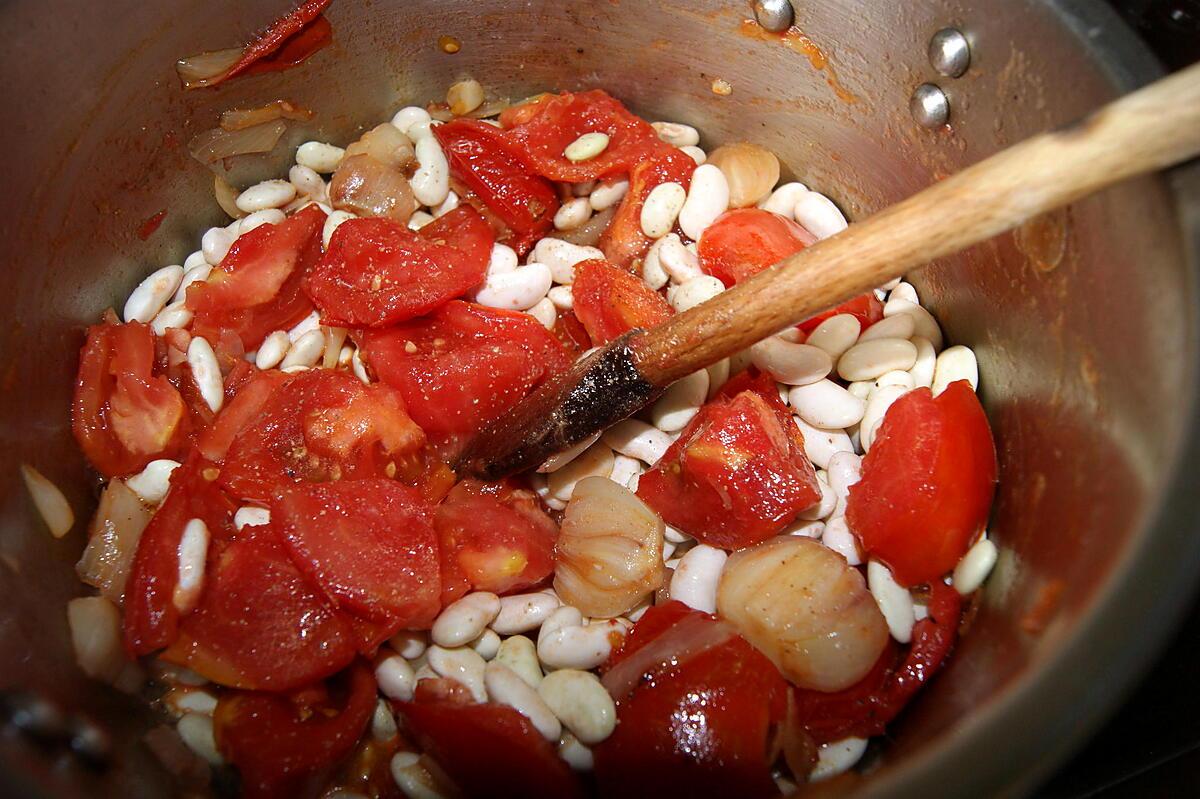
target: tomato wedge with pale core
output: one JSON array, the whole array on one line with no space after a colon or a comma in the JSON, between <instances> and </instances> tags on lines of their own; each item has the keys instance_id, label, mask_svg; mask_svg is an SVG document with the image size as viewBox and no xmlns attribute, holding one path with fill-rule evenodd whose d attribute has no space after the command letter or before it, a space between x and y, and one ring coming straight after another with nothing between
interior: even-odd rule
<instances>
[{"instance_id":1,"label":"tomato wedge with pale core","mask_svg":"<svg viewBox=\"0 0 1200 799\"><path fill-rule=\"evenodd\" d=\"M605 666L603 680L617 703L617 727L611 736L594 747L596 780L602 797L768 797L778 795L768 758L773 728L785 718L787 685L773 664L724 622L674 601L649 608Z\"/></svg>"},{"instance_id":2,"label":"tomato wedge with pale core","mask_svg":"<svg viewBox=\"0 0 1200 799\"><path fill-rule=\"evenodd\" d=\"M483 282L493 240L493 230L473 208L461 205L416 233L402 224L386 218L364 218L348 220L337 227L322 257L304 279L304 289L320 311L324 324L351 327L384 327L427 314Z\"/></svg>"},{"instance_id":3,"label":"tomato wedge with pale core","mask_svg":"<svg viewBox=\"0 0 1200 799\"><path fill-rule=\"evenodd\" d=\"M927 387L903 395L888 408L871 448L862 461L862 479L850 488L846 514L847 525L858 536L864 551L888 565L899 584L909 586L937 580L954 568L986 524L997 477L996 452L987 418L973 390L966 381L954 382L935 398Z\"/></svg>"},{"instance_id":4,"label":"tomato wedge with pale core","mask_svg":"<svg viewBox=\"0 0 1200 799\"><path fill-rule=\"evenodd\" d=\"M650 327L668 319L674 313L662 296L648 287L640 278L599 259L580 262L575 268L575 279L572 285L573 312L588 333L592 346L603 346L631 329Z\"/></svg>"},{"instance_id":5,"label":"tomato wedge with pale core","mask_svg":"<svg viewBox=\"0 0 1200 799\"><path fill-rule=\"evenodd\" d=\"M704 405L655 466L641 477L636 494L661 516L666 523L712 546L733 549L754 545L776 534L802 511L821 499L813 466L805 455L803 437L778 397L751 389L730 398L718 397Z\"/></svg>"},{"instance_id":6,"label":"tomato wedge with pale core","mask_svg":"<svg viewBox=\"0 0 1200 799\"><path fill-rule=\"evenodd\" d=\"M331 690L324 687L299 692L294 696L248 691L229 691L222 694L213 715L213 730L217 750L239 770L243 795L247 799L290 799L319 792L330 772L350 754L366 730L377 703L376 685L370 667L359 660L337 679Z\"/></svg>"}]
</instances>

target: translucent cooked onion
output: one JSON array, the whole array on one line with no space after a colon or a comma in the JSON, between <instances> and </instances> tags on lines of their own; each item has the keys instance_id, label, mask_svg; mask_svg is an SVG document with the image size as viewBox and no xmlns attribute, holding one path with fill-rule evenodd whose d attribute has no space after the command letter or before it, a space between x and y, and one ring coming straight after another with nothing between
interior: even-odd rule
<instances>
[{"instance_id":1,"label":"translucent cooked onion","mask_svg":"<svg viewBox=\"0 0 1200 799\"><path fill-rule=\"evenodd\" d=\"M352 157L358 155L366 155L390 167L402 170L415 163L415 149L411 140L390 123L383 123L364 134L356 141L346 148L344 157Z\"/></svg>"},{"instance_id":2,"label":"translucent cooked onion","mask_svg":"<svg viewBox=\"0 0 1200 799\"><path fill-rule=\"evenodd\" d=\"M70 530L74 523L74 514L67 500L58 487L33 467L23 463L20 468L26 486L37 510L54 537L61 538Z\"/></svg>"},{"instance_id":3,"label":"translucent cooked onion","mask_svg":"<svg viewBox=\"0 0 1200 799\"><path fill-rule=\"evenodd\" d=\"M243 110L233 109L222 113L219 124L222 129L232 132L279 119L285 119L299 121L311 120L315 115L313 111L287 100L276 100L256 108Z\"/></svg>"},{"instance_id":4,"label":"translucent cooked onion","mask_svg":"<svg viewBox=\"0 0 1200 799\"><path fill-rule=\"evenodd\" d=\"M780 166L777 157L768 149L746 142L739 142L719 147L708 156L707 163L718 166L728 182L730 195L729 204L732 208L749 207L767 196L778 182L780 175Z\"/></svg>"},{"instance_id":5,"label":"translucent cooked onion","mask_svg":"<svg viewBox=\"0 0 1200 799\"><path fill-rule=\"evenodd\" d=\"M466 114L467 117L478 119L485 119L496 116L511 106L510 101L506 98L497 98L495 99L485 100L482 105Z\"/></svg>"},{"instance_id":6,"label":"translucent cooked onion","mask_svg":"<svg viewBox=\"0 0 1200 799\"><path fill-rule=\"evenodd\" d=\"M176 64L176 70L183 83L185 89L207 86L219 80L242 58L243 48L232 48L206 52L180 59Z\"/></svg>"},{"instance_id":7,"label":"translucent cooked onion","mask_svg":"<svg viewBox=\"0 0 1200 799\"><path fill-rule=\"evenodd\" d=\"M559 231L554 233L554 237L582 246L596 246L615 214L617 206L613 206L593 215L584 225L569 231Z\"/></svg>"},{"instance_id":8,"label":"translucent cooked onion","mask_svg":"<svg viewBox=\"0 0 1200 799\"><path fill-rule=\"evenodd\" d=\"M554 587L564 604L572 605L589 617L611 618L631 610L660 586L665 575L662 559L664 524L658 516L628 489L604 477L589 477L578 482L566 509L557 543Z\"/></svg>"},{"instance_id":9,"label":"translucent cooked onion","mask_svg":"<svg viewBox=\"0 0 1200 799\"><path fill-rule=\"evenodd\" d=\"M140 538L153 513L122 480L115 479L109 482L102 495L89 531L89 541L76 567L76 571L81 581L98 589L102 595L118 605L122 603L127 575Z\"/></svg>"},{"instance_id":10,"label":"translucent cooked onion","mask_svg":"<svg viewBox=\"0 0 1200 799\"><path fill-rule=\"evenodd\" d=\"M731 555L725 565L718 588L717 603L718 614L775 663L785 677L798 686L823 691L837 691L853 685L872 669L888 640L888 627L860 572L847 564L844 558L813 539L789 536L774 539Z\"/></svg>"},{"instance_id":11,"label":"translucent cooked onion","mask_svg":"<svg viewBox=\"0 0 1200 799\"><path fill-rule=\"evenodd\" d=\"M88 676L111 684L117 681L128 662L122 646L121 617L115 605L106 598L97 596L72 599L67 606L68 622L76 659L80 667Z\"/></svg>"},{"instance_id":12,"label":"translucent cooked onion","mask_svg":"<svg viewBox=\"0 0 1200 799\"><path fill-rule=\"evenodd\" d=\"M214 194L218 204L231 218L238 219L247 215L236 204L236 200L239 194L238 190L226 181L220 174L214 176Z\"/></svg>"},{"instance_id":13,"label":"translucent cooked onion","mask_svg":"<svg viewBox=\"0 0 1200 799\"><path fill-rule=\"evenodd\" d=\"M198 134L188 144L189 151L196 160L207 166L223 159L245 154L270 152L275 146L286 129L286 123L280 119L266 123L233 131L228 131L218 127Z\"/></svg>"},{"instance_id":14,"label":"translucent cooked onion","mask_svg":"<svg viewBox=\"0 0 1200 799\"><path fill-rule=\"evenodd\" d=\"M604 675L601 681L614 700L621 701L647 676L675 667L708 650L721 645L735 636L736 632L729 624L703 616L691 614L617 664Z\"/></svg>"},{"instance_id":15,"label":"translucent cooked onion","mask_svg":"<svg viewBox=\"0 0 1200 799\"><path fill-rule=\"evenodd\" d=\"M389 218L405 224L418 206L409 182L401 171L364 154L344 157L332 178L329 191L332 205L336 209L345 210L360 216Z\"/></svg>"}]
</instances>

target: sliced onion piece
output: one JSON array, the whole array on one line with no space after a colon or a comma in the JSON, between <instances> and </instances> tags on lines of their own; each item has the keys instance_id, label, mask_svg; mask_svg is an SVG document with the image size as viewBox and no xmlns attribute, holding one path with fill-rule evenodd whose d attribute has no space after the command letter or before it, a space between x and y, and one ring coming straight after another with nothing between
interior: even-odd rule
<instances>
[{"instance_id":1,"label":"sliced onion piece","mask_svg":"<svg viewBox=\"0 0 1200 799\"><path fill-rule=\"evenodd\" d=\"M118 605L122 603L128 572L140 538L153 513L122 480L114 479L105 487L89 531L89 541L76 567L76 571L81 581L100 590L102 595Z\"/></svg>"},{"instance_id":2,"label":"sliced onion piece","mask_svg":"<svg viewBox=\"0 0 1200 799\"><path fill-rule=\"evenodd\" d=\"M696 614L690 614L652 641L621 661L604 675L601 681L615 701L620 701L629 695L644 678L678 666L710 649L720 646L735 636L736 632L729 624Z\"/></svg>"},{"instance_id":3,"label":"sliced onion piece","mask_svg":"<svg viewBox=\"0 0 1200 799\"><path fill-rule=\"evenodd\" d=\"M225 213L234 219L239 219L247 215L236 204L236 200L239 195L238 190L230 184L219 174L214 174L214 193L218 204Z\"/></svg>"},{"instance_id":4,"label":"sliced onion piece","mask_svg":"<svg viewBox=\"0 0 1200 799\"><path fill-rule=\"evenodd\" d=\"M332 205L335 209L348 211L358 216L383 217L405 224L416 209L417 202L408 180L401 171L364 154L351 156L347 154L332 177L329 190Z\"/></svg>"},{"instance_id":5,"label":"sliced onion piece","mask_svg":"<svg viewBox=\"0 0 1200 799\"><path fill-rule=\"evenodd\" d=\"M225 76L242 57L243 48L230 48L221 50L206 52L180 59L176 64L176 69L185 89L204 87L217 82Z\"/></svg>"},{"instance_id":6,"label":"sliced onion piece","mask_svg":"<svg viewBox=\"0 0 1200 799\"><path fill-rule=\"evenodd\" d=\"M316 115L312 110L286 100L276 100L256 108L243 110L233 109L222 112L219 124L222 129L232 132L279 119L285 119L297 121L309 121Z\"/></svg>"},{"instance_id":7,"label":"sliced onion piece","mask_svg":"<svg viewBox=\"0 0 1200 799\"><path fill-rule=\"evenodd\" d=\"M70 530L74 523L74 514L67 500L58 487L33 467L23 463L20 468L24 481L36 508L52 534L56 538L61 538Z\"/></svg>"},{"instance_id":8,"label":"sliced onion piece","mask_svg":"<svg viewBox=\"0 0 1200 799\"><path fill-rule=\"evenodd\" d=\"M662 560L664 525L660 517L628 489L604 477L588 477L578 482L566 509L557 543L554 587L564 604L572 605L589 617L611 618L631 610L660 586L665 578Z\"/></svg>"},{"instance_id":9,"label":"sliced onion piece","mask_svg":"<svg viewBox=\"0 0 1200 799\"><path fill-rule=\"evenodd\" d=\"M555 238L567 241L580 246L596 246L615 214L617 206L615 205L593 215L588 221L579 227L572 230L555 232Z\"/></svg>"},{"instance_id":10,"label":"sliced onion piece","mask_svg":"<svg viewBox=\"0 0 1200 799\"><path fill-rule=\"evenodd\" d=\"M270 122L234 131L228 131L218 127L198 134L188 144L189 151L196 160L207 166L227 158L245 154L270 152L276 145L286 128L286 123L280 119Z\"/></svg>"},{"instance_id":11,"label":"sliced onion piece","mask_svg":"<svg viewBox=\"0 0 1200 799\"><path fill-rule=\"evenodd\" d=\"M97 596L72 599L67 606L68 622L76 659L80 667L88 676L111 684L117 681L128 662L122 646L122 630L120 613L114 604L104 597Z\"/></svg>"},{"instance_id":12,"label":"sliced onion piece","mask_svg":"<svg viewBox=\"0 0 1200 799\"><path fill-rule=\"evenodd\" d=\"M415 148L411 140L390 123L384 123L363 134L360 138L345 149L344 158L360 155L367 155L387 166L402 170L415 163Z\"/></svg>"}]
</instances>

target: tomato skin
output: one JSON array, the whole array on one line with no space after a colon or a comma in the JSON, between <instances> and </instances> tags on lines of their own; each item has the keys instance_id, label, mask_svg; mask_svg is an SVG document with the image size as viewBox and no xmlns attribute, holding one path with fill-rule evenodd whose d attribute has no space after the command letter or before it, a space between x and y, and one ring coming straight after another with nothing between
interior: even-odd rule
<instances>
[{"instance_id":1,"label":"tomato skin","mask_svg":"<svg viewBox=\"0 0 1200 799\"><path fill-rule=\"evenodd\" d=\"M572 361L576 359L592 346L590 337L586 330L572 310L558 312L554 327L551 331L555 338L560 342Z\"/></svg>"},{"instance_id":2,"label":"tomato skin","mask_svg":"<svg viewBox=\"0 0 1200 799\"><path fill-rule=\"evenodd\" d=\"M89 328L86 344L81 352L72 406L72 431L82 451L95 468L107 477L123 476L138 471L153 459L178 457L185 451L188 425L185 416L185 404L179 393L164 376L155 375L155 339L148 325L137 323L120 324L103 323Z\"/></svg>"},{"instance_id":3,"label":"tomato skin","mask_svg":"<svg viewBox=\"0 0 1200 799\"><path fill-rule=\"evenodd\" d=\"M530 588L546 580L554 571L554 547L559 528L541 509L535 495L508 482L491 484L469 479L459 483L438 508L435 522L439 538L444 574L451 576L451 585L442 586L453 598L474 590L504 594Z\"/></svg>"},{"instance_id":4,"label":"tomato skin","mask_svg":"<svg viewBox=\"0 0 1200 799\"><path fill-rule=\"evenodd\" d=\"M433 223L435 230L419 235L400 223L384 218L350 219L337 228L324 254L304 279L304 290L320 311L324 324L352 327L384 327L427 314L483 282L493 239L491 227L469 206L460 206Z\"/></svg>"},{"instance_id":5,"label":"tomato skin","mask_svg":"<svg viewBox=\"0 0 1200 799\"><path fill-rule=\"evenodd\" d=\"M191 284L187 289L186 306L195 313L190 330L220 350L223 333L233 333L246 351L255 349L271 331L293 327L311 312L312 305L301 289L302 278L321 256L321 233L327 215L318 207L311 204L277 225L262 225L238 237L223 260L210 274L207 280Z\"/></svg>"},{"instance_id":6,"label":"tomato skin","mask_svg":"<svg viewBox=\"0 0 1200 799\"><path fill-rule=\"evenodd\" d=\"M904 394L889 408L877 432L874 444L863 460L862 479L850 489L846 514L848 526L858 537L865 551L888 565L897 581L904 587L936 581L953 568L986 523L997 477L996 454L987 418L974 392L966 381L956 381L935 398L927 387Z\"/></svg>"},{"instance_id":7,"label":"tomato skin","mask_svg":"<svg viewBox=\"0 0 1200 799\"><path fill-rule=\"evenodd\" d=\"M283 487L294 483L381 476L395 460L418 452L424 441L423 433L406 413L403 400L397 392L385 385L366 386L347 373L321 369L307 371L290 378L271 392L256 415L238 431L227 451L220 477L221 486L237 498L268 505Z\"/></svg>"},{"instance_id":8,"label":"tomato skin","mask_svg":"<svg viewBox=\"0 0 1200 799\"><path fill-rule=\"evenodd\" d=\"M643 206L651 191L662 183L675 182L687 189L697 165L687 154L678 149L661 143L665 149L654 147L630 169L630 188L618 207L609 226L602 236L599 245L607 260L619 267L629 269L637 259L645 255L652 242L642 231L640 219Z\"/></svg>"},{"instance_id":9,"label":"tomato skin","mask_svg":"<svg viewBox=\"0 0 1200 799\"><path fill-rule=\"evenodd\" d=\"M648 150L669 146L659 140L655 131L649 124L626 109L624 105L601 89L543 97L531 110L528 119L512 127L507 136L529 165L539 174L554 181L584 182L608 175L629 171ZM578 163L570 161L563 153L567 146L588 132L602 132L609 136L608 146L596 157Z\"/></svg>"},{"instance_id":10,"label":"tomato skin","mask_svg":"<svg viewBox=\"0 0 1200 799\"><path fill-rule=\"evenodd\" d=\"M172 644L177 639L181 615L172 599L179 580L179 546L185 526L192 518L200 518L206 525L212 540L229 539L233 530L232 517L236 508L213 481L203 476L212 466L194 455L172 473L168 494L142 533L131 566L125 592L124 615L124 638L126 649L135 657L149 654Z\"/></svg>"},{"instance_id":11,"label":"tomato skin","mask_svg":"<svg viewBox=\"0 0 1200 799\"><path fill-rule=\"evenodd\" d=\"M294 486L284 490L271 504L272 525L276 525L295 565L325 592L335 607L382 626L392 634L400 629L428 629L441 608L437 536L432 523L432 508L425 504L415 490L386 479L369 479Z\"/></svg>"},{"instance_id":12,"label":"tomato skin","mask_svg":"<svg viewBox=\"0 0 1200 799\"><path fill-rule=\"evenodd\" d=\"M475 704L450 680L423 680L418 685L413 701L394 703L404 721L404 729L415 737L424 752L436 761L466 797L484 799L525 799L529 797L552 799L583 799L581 782L558 756L553 746L538 733L529 720L510 707L497 704Z\"/></svg>"},{"instance_id":13,"label":"tomato skin","mask_svg":"<svg viewBox=\"0 0 1200 799\"><path fill-rule=\"evenodd\" d=\"M835 315L848 314L855 316L860 322L860 331L864 331L872 325L883 319L883 303L875 296L874 292L868 292L844 303L834 308L816 315L798 325L799 329L806 333L810 333L822 322Z\"/></svg>"},{"instance_id":14,"label":"tomato skin","mask_svg":"<svg viewBox=\"0 0 1200 799\"><path fill-rule=\"evenodd\" d=\"M915 623L911 643L906 653L890 641L873 670L858 683L842 691L829 693L797 688L792 688L798 720L818 744L853 736L867 738L882 734L887 726L916 694L940 669L947 659L956 637L961 613L961 598L953 588L938 580L930 585L929 616Z\"/></svg>"},{"instance_id":15,"label":"tomato skin","mask_svg":"<svg viewBox=\"0 0 1200 799\"><path fill-rule=\"evenodd\" d=\"M449 458L485 424L501 417L544 380L570 367L572 361L557 339L528 314L494 309L455 300L428 316L382 330L367 330L361 340L363 354L381 381L400 391L409 413L442 455Z\"/></svg>"},{"instance_id":16,"label":"tomato skin","mask_svg":"<svg viewBox=\"0 0 1200 799\"><path fill-rule=\"evenodd\" d=\"M631 329L652 327L670 317L674 313L662 296L648 287L641 279L600 259L593 259L576 264L575 280L572 286L573 308L575 314L589 335L592 345L601 347Z\"/></svg>"},{"instance_id":17,"label":"tomato skin","mask_svg":"<svg viewBox=\"0 0 1200 799\"><path fill-rule=\"evenodd\" d=\"M247 691L226 691L221 693L213 718L215 741L219 752L240 771L242 795L250 799L289 799L321 788L322 778L349 755L367 728L376 704L376 685L369 666L360 660L349 667L342 680L344 697L339 703L328 699L311 703L280 695Z\"/></svg>"},{"instance_id":18,"label":"tomato skin","mask_svg":"<svg viewBox=\"0 0 1200 799\"><path fill-rule=\"evenodd\" d=\"M530 172L508 141L505 133L491 125L475 120L459 118L432 129L446 154L453 175L473 191L504 223L514 234L507 244L523 256L540 237L551 229L559 201L554 187L545 179Z\"/></svg>"},{"instance_id":19,"label":"tomato skin","mask_svg":"<svg viewBox=\"0 0 1200 799\"><path fill-rule=\"evenodd\" d=\"M219 685L252 690L289 691L333 675L351 662L356 655L356 635L350 626L310 584L291 561L273 525L243 528L232 541L210 548L203 593L198 607L180 622L178 639L159 656L164 661L186 666Z\"/></svg>"},{"instance_id":20,"label":"tomato skin","mask_svg":"<svg viewBox=\"0 0 1200 799\"><path fill-rule=\"evenodd\" d=\"M704 405L656 465L642 476L636 494L661 515L665 522L709 545L727 549L742 548L766 540L792 521L799 512L815 504L821 498L815 472L804 451L803 437L772 388L770 395L751 388L731 397L718 397Z\"/></svg>"},{"instance_id":21,"label":"tomato skin","mask_svg":"<svg viewBox=\"0 0 1200 799\"><path fill-rule=\"evenodd\" d=\"M276 370L259 371L247 364L251 373L241 380L239 385L235 385L232 379L227 379L225 403L209 428L202 433L195 442L197 451L213 462L222 462L237 436L259 413L275 390L287 382L288 376Z\"/></svg>"},{"instance_id":22,"label":"tomato skin","mask_svg":"<svg viewBox=\"0 0 1200 799\"><path fill-rule=\"evenodd\" d=\"M779 795L766 758L772 729L785 715L787 684L769 660L738 635L676 662L664 661L655 672L644 676L626 697L617 700L617 727L610 737L594 747L596 777L601 796L642 797L684 796L693 797L767 797ZM677 601L650 607L606 665L609 670L684 622L717 624L715 617L695 611Z\"/></svg>"},{"instance_id":23,"label":"tomato skin","mask_svg":"<svg viewBox=\"0 0 1200 799\"><path fill-rule=\"evenodd\" d=\"M791 220L771 212L755 208L743 208L727 211L705 230L698 243L698 254L702 268L707 273L716 277L729 287L763 270L786 257L802 250L817 240L813 234Z\"/></svg>"},{"instance_id":24,"label":"tomato skin","mask_svg":"<svg viewBox=\"0 0 1200 799\"><path fill-rule=\"evenodd\" d=\"M226 72L207 80L190 84L185 81L184 87L215 86L239 75L280 69L287 65L285 51L290 43L303 37L305 29L313 27L315 22L320 20L321 13L333 0L306 0L292 11L276 20L244 47L241 57ZM310 44L306 56L317 49Z\"/></svg>"}]
</instances>

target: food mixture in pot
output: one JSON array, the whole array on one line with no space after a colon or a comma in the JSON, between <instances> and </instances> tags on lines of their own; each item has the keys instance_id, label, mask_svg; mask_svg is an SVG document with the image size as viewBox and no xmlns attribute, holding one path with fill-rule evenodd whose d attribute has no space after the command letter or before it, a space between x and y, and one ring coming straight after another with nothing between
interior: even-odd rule
<instances>
[{"instance_id":1,"label":"food mixture in pot","mask_svg":"<svg viewBox=\"0 0 1200 799\"><path fill-rule=\"evenodd\" d=\"M207 784L210 766L237 775L245 797L768 796L847 773L951 654L966 599L981 585L997 556L984 531L996 477L995 446L975 392L978 369L971 349L949 345L909 282L887 284L676 383L648 409L527 474L493 484L455 475L449 465L474 434L594 347L688 309L848 224L829 198L797 181L782 182L778 157L750 141L703 149L699 132L684 124L644 121L602 90L542 95L514 105L489 100L473 79L452 85L444 103L406 107L346 146L307 141L287 175L221 197L232 223L208 230L186 262L157 269L86 334L73 407L73 429L84 454L106 482L77 572L97 593L71 602L68 615L81 667L92 676L153 698L171 719L145 741L187 784ZM45 506L51 489L27 472Z\"/></svg>"}]
</instances>

